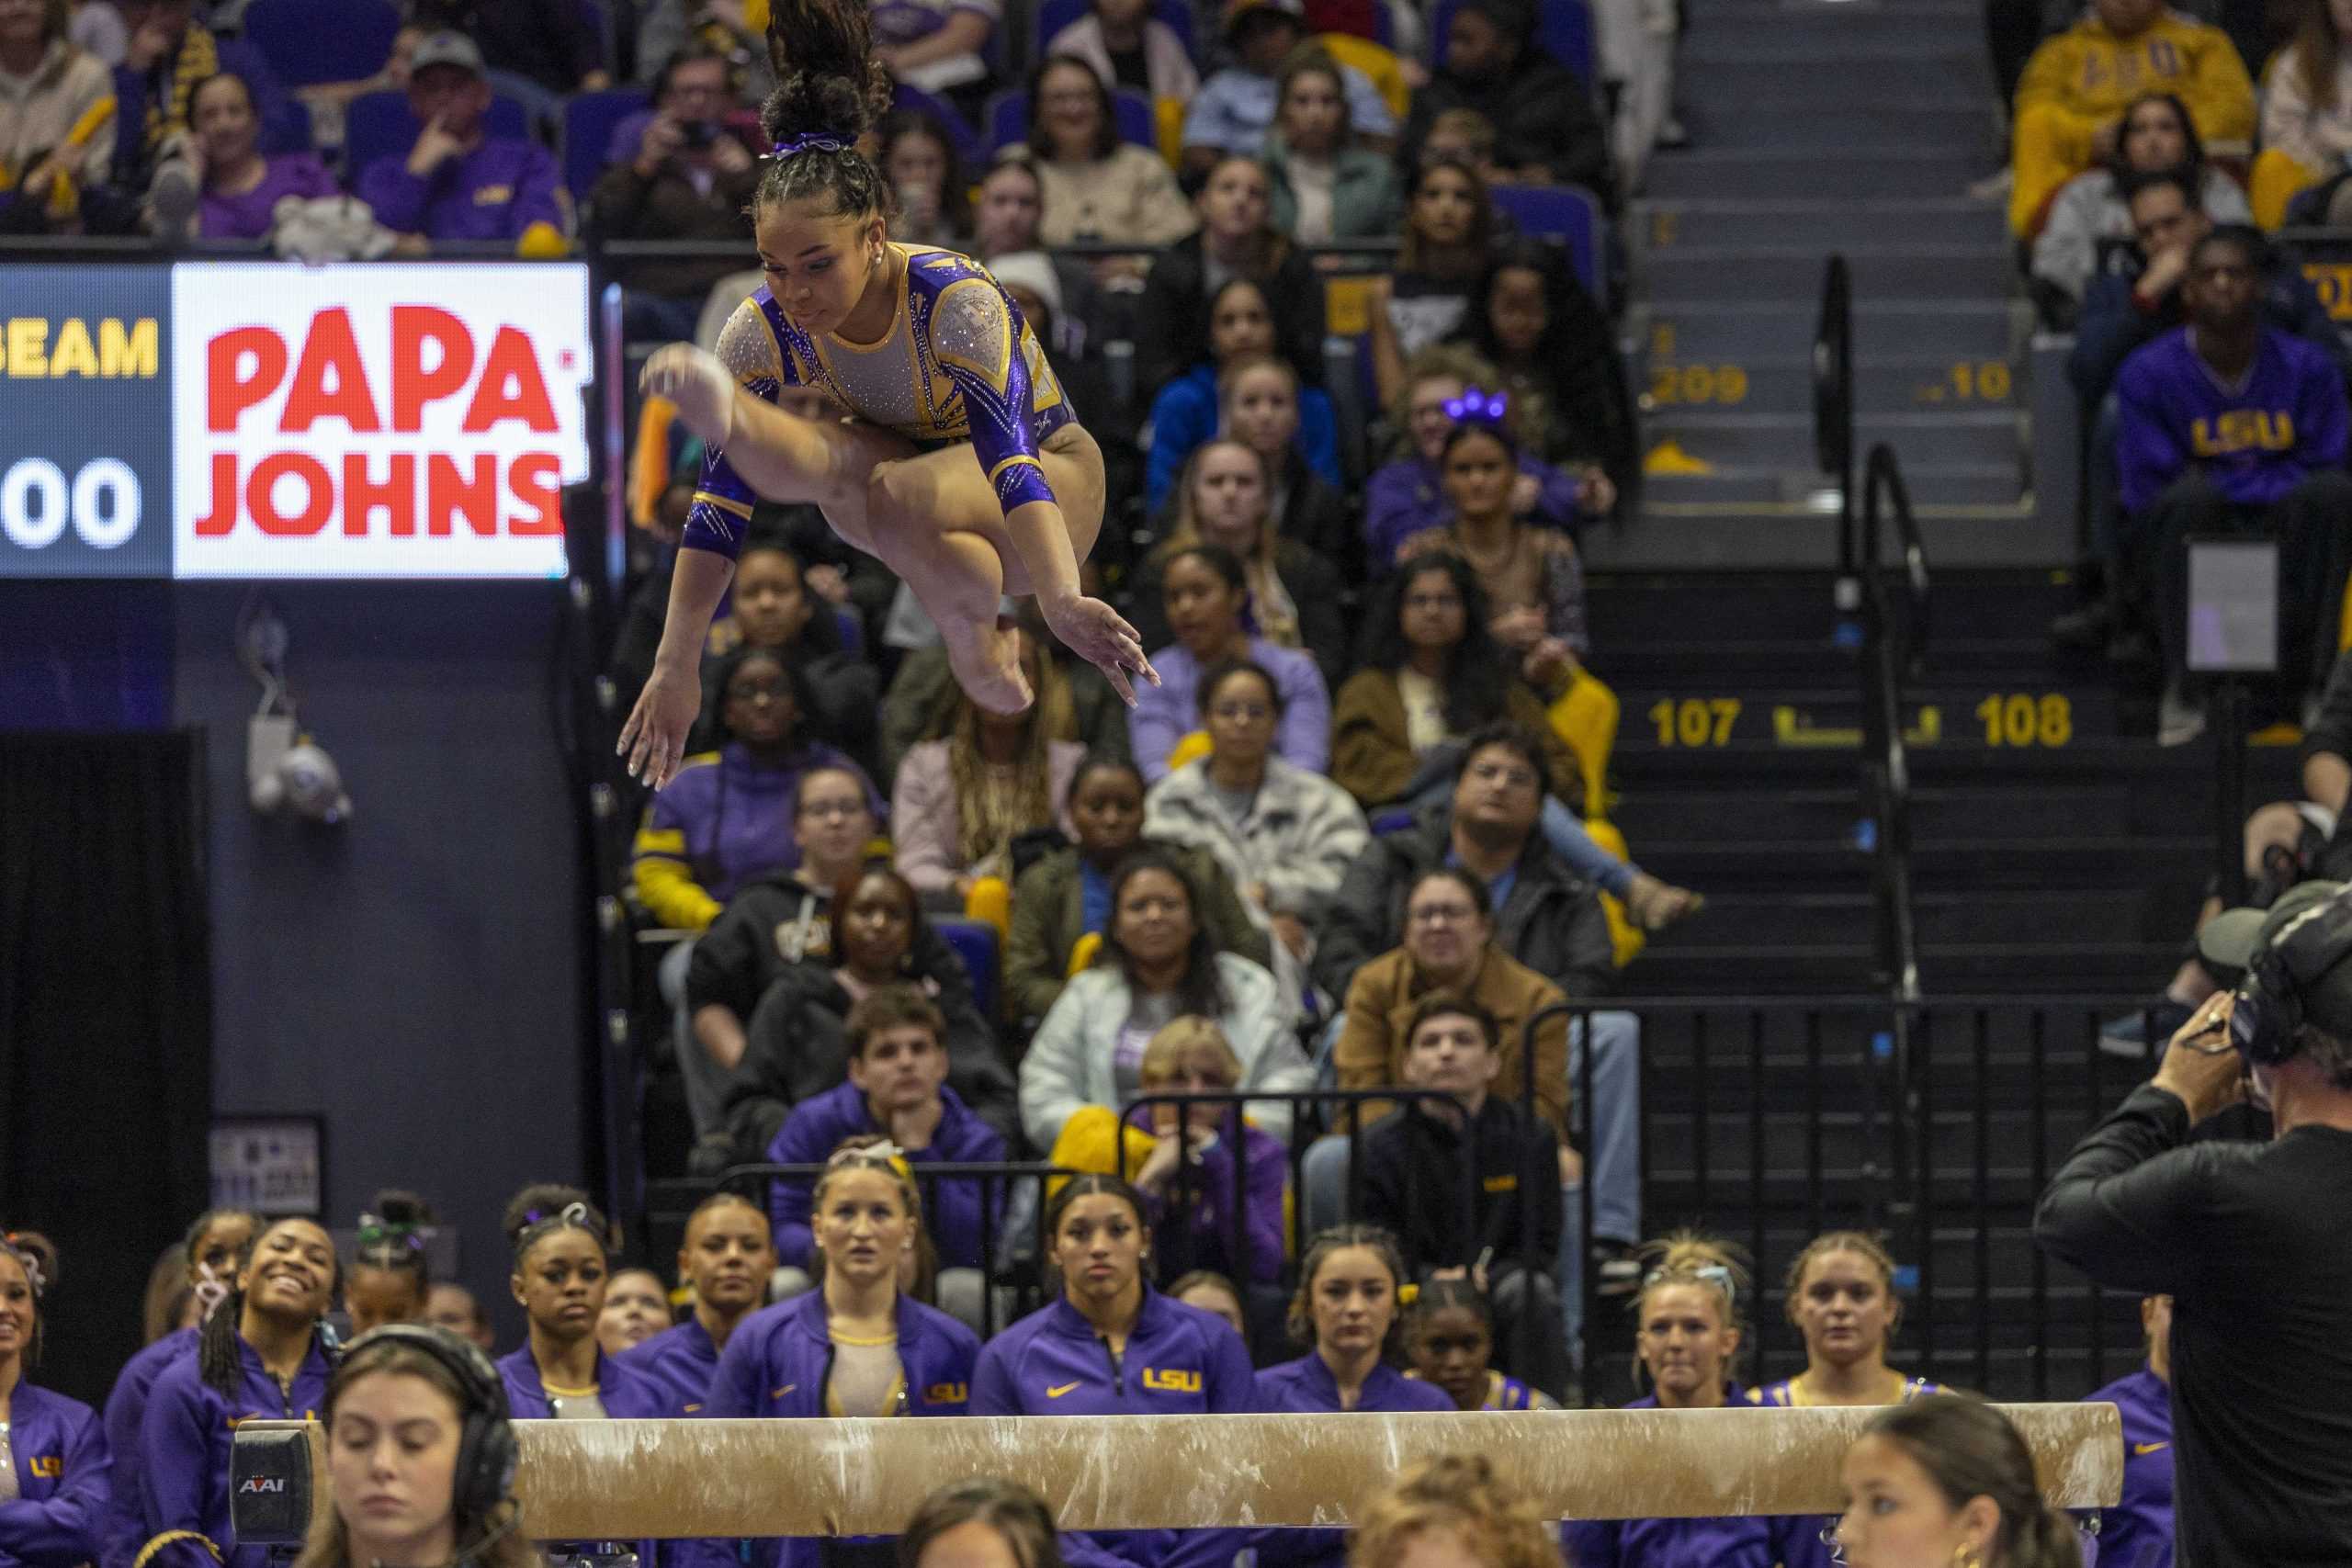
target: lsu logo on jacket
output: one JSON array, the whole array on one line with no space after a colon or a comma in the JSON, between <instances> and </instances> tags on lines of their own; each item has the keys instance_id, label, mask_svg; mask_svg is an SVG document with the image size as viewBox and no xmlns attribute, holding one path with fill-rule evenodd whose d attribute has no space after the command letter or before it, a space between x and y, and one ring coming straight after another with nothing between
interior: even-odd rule
<instances>
[{"instance_id":1,"label":"lsu logo on jacket","mask_svg":"<svg viewBox=\"0 0 2352 1568\"><path fill-rule=\"evenodd\" d=\"M29 1472L34 1478L59 1479L62 1477L62 1455L56 1456L30 1456L28 1461Z\"/></svg>"},{"instance_id":2,"label":"lsu logo on jacket","mask_svg":"<svg viewBox=\"0 0 2352 1568\"><path fill-rule=\"evenodd\" d=\"M1199 1394L1203 1390L1203 1377L1200 1371L1191 1370L1146 1368L1141 1380L1145 1388L1152 1391Z\"/></svg>"},{"instance_id":3,"label":"lsu logo on jacket","mask_svg":"<svg viewBox=\"0 0 2352 1568\"><path fill-rule=\"evenodd\" d=\"M934 1404L968 1403L968 1384L961 1382L948 1382L931 1385L925 1391L924 1396L927 1403Z\"/></svg>"}]
</instances>

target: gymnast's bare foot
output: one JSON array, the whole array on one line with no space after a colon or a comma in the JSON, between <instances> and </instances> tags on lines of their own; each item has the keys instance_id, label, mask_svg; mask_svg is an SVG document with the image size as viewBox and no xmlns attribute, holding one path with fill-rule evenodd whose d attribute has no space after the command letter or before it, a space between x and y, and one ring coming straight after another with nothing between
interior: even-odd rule
<instances>
[{"instance_id":1,"label":"gymnast's bare foot","mask_svg":"<svg viewBox=\"0 0 2352 1568\"><path fill-rule=\"evenodd\" d=\"M943 642L954 676L967 695L985 711L1009 716L1026 711L1035 695L1020 666L1017 639L1012 620L1001 616L967 625L941 625Z\"/></svg>"}]
</instances>

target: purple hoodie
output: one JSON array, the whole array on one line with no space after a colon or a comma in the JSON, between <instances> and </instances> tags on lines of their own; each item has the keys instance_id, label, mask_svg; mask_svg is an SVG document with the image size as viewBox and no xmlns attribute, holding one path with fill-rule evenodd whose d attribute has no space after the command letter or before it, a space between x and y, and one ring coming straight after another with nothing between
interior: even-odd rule
<instances>
[{"instance_id":1,"label":"purple hoodie","mask_svg":"<svg viewBox=\"0 0 2352 1568\"><path fill-rule=\"evenodd\" d=\"M1261 1408L1269 1414L1341 1414L1337 1380L1319 1353L1311 1352L1301 1359L1258 1371L1255 1380ZM1336 1568L1345 1561L1347 1531L1342 1529L1265 1529L1255 1536L1259 1568ZM1375 1365L1363 1382L1353 1414L1455 1412L1452 1398L1435 1386L1406 1376L1384 1363Z\"/></svg>"},{"instance_id":2,"label":"purple hoodie","mask_svg":"<svg viewBox=\"0 0 2352 1568\"><path fill-rule=\"evenodd\" d=\"M289 1385L282 1388L251 1345L238 1338L241 1376L236 1399L229 1401L202 1380L196 1352L175 1359L154 1382L141 1422L141 1477L146 1540L166 1531L187 1530L202 1536L219 1549L219 1558L196 1540L179 1540L161 1549L150 1562L160 1568L266 1568L268 1549L236 1547L231 1519L230 1458L233 1424L248 1417L319 1419L333 1369L316 1336Z\"/></svg>"},{"instance_id":3,"label":"purple hoodie","mask_svg":"<svg viewBox=\"0 0 2352 1568\"><path fill-rule=\"evenodd\" d=\"M206 240L258 240L267 237L275 227L274 209L278 200L289 195L308 199L337 197L342 193L316 154L302 152L266 157L264 177L252 190L233 194L207 189L200 199L198 234Z\"/></svg>"},{"instance_id":4,"label":"purple hoodie","mask_svg":"<svg viewBox=\"0 0 2352 1568\"><path fill-rule=\"evenodd\" d=\"M1395 568L1397 549L1413 536L1449 525L1453 516L1435 464L1416 455L1394 461L1374 471L1366 484L1364 519L1367 571L1374 580L1385 576ZM1532 520L1573 531L1584 520L1577 506L1579 476L1521 454L1518 472L1537 479L1541 490Z\"/></svg>"},{"instance_id":5,"label":"purple hoodie","mask_svg":"<svg viewBox=\"0 0 2352 1568\"><path fill-rule=\"evenodd\" d=\"M533 222L543 222L568 235L571 225L558 167L549 152L528 140L489 138L469 152L450 158L424 179L408 173L406 152L376 160L361 175L356 193L369 205L378 222L400 233L423 234L434 241L516 242Z\"/></svg>"},{"instance_id":6,"label":"purple hoodie","mask_svg":"<svg viewBox=\"0 0 2352 1568\"><path fill-rule=\"evenodd\" d=\"M1563 1543L1577 1568L1770 1568L1777 1562L1770 1519L1761 1516L1565 1521ZM1737 1387L1724 1389L1725 1406L1741 1407L1747 1403ZM1654 1394L1627 1404L1624 1409L1657 1409L1659 1403Z\"/></svg>"},{"instance_id":7,"label":"purple hoodie","mask_svg":"<svg viewBox=\"0 0 2352 1568\"><path fill-rule=\"evenodd\" d=\"M2114 1403L2120 1413L2125 1456L2120 1504L2098 1513L2098 1558L2099 1568L2170 1568L2174 1559L2174 1472L2173 1428L2168 1385L2145 1367L2089 1395L2089 1401Z\"/></svg>"},{"instance_id":8,"label":"purple hoodie","mask_svg":"<svg viewBox=\"0 0 2352 1568\"><path fill-rule=\"evenodd\" d=\"M196 1328L172 1330L136 1353L121 1369L103 1409L104 1430L112 1463L109 1503L101 1533L99 1557L103 1568L130 1568L146 1539L141 1483L141 1424L152 1389L164 1370L178 1357L191 1353L200 1336Z\"/></svg>"},{"instance_id":9,"label":"purple hoodie","mask_svg":"<svg viewBox=\"0 0 2352 1568\"><path fill-rule=\"evenodd\" d=\"M889 1132L874 1119L863 1093L852 1083L845 1082L794 1107L766 1152L775 1164L821 1164L851 1135ZM937 1249L941 1267L981 1268L983 1182L977 1180L940 1180L925 1191L926 1226ZM978 1116L953 1089L943 1085L938 1092L944 1111L928 1148L901 1151L918 1172L923 1163L995 1163L1008 1158L1004 1139ZM813 1180L775 1179L769 1183L769 1209L778 1262L805 1269L813 1248L809 1214ZM1003 1189L999 1185L991 1208L1001 1214Z\"/></svg>"},{"instance_id":10,"label":"purple hoodie","mask_svg":"<svg viewBox=\"0 0 2352 1568\"><path fill-rule=\"evenodd\" d=\"M25 1568L71 1568L96 1556L109 1498L109 1458L101 1422L89 1405L19 1381L11 1396L9 1439L17 1499L0 1502L0 1561Z\"/></svg>"}]
</instances>

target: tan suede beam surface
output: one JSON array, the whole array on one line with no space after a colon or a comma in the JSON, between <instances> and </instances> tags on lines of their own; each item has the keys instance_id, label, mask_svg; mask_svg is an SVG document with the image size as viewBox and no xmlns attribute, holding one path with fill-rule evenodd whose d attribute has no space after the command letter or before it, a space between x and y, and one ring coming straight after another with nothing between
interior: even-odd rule
<instances>
[{"instance_id":1,"label":"tan suede beam surface","mask_svg":"<svg viewBox=\"0 0 2352 1568\"><path fill-rule=\"evenodd\" d=\"M950 1480L989 1474L1017 1478L1042 1493L1066 1529L1346 1524L1360 1503L1408 1463L1450 1451L1483 1451L1510 1471L1551 1516L1591 1518L1828 1513L1838 1507L1838 1459L1872 1412L1867 1409L1594 1411L1446 1414L750 1421L519 1421L517 1488L526 1532L541 1540L896 1533L924 1494ZM2032 1448L2044 1493L2059 1507L2091 1508L2117 1501L2124 1457L2119 1417L2111 1404L2004 1405ZM322 1442L312 1424L316 1506L326 1506ZM249 1421L241 1431L310 1424Z\"/></svg>"}]
</instances>

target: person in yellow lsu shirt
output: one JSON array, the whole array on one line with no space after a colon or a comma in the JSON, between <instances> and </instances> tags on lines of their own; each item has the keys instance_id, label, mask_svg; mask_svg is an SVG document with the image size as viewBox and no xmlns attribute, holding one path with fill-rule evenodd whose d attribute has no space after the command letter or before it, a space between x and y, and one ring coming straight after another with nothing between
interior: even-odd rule
<instances>
[{"instance_id":1,"label":"person in yellow lsu shirt","mask_svg":"<svg viewBox=\"0 0 2352 1568\"><path fill-rule=\"evenodd\" d=\"M2010 224L2016 236L2030 239L2041 223L2050 200L2068 179L2111 155L2122 112L2132 98L2146 90L2176 92L2188 107L2199 136L2209 144L2250 139L2255 126L2256 96L2245 65L2225 32L2168 8L2161 0L2097 0L2075 27L2040 45L2027 66L2015 99Z\"/></svg>"}]
</instances>

